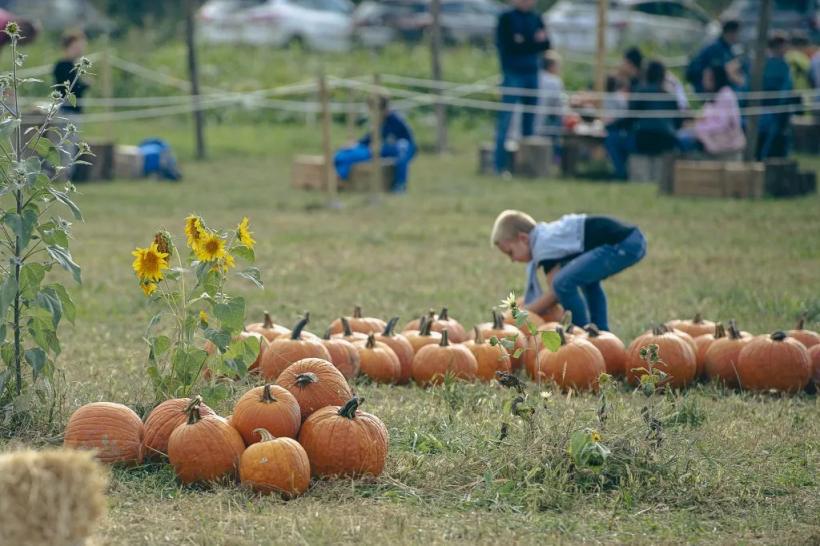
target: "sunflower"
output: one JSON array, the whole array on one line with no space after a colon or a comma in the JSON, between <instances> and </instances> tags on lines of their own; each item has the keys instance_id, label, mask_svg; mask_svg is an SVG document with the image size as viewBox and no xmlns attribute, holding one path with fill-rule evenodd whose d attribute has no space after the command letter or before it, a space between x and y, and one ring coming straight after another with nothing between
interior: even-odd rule
<instances>
[{"instance_id":1,"label":"sunflower","mask_svg":"<svg viewBox=\"0 0 820 546\"><path fill-rule=\"evenodd\" d=\"M194 249L199 260L205 262L211 262L223 259L228 255L225 248L225 240L216 233L210 232L205 232L200 234L199 244Z\"/></svg>"},{"instance_id":2,"label":"sunflower","mask_svg":"<svg viewBox=\"0 0 820 546\"><path fill-rule=\"evenodd\" d=\"M202 220L199 216L191 214L185 220L185 231L187 238L187 243L190 248L196 251L205 233Z\"/></svg>"},{"instance_id":3,"label":"sunflower","mask_svg":"<svg viewBox=\"0 0 820 546\"><path fill-rule=\"evenodd\" d=\"M138 248L131 253L135 258L132 267L139 278L144 281L148 281L157 282L163 278L162 270L167 269L168 265L167 259L168 254L159 250L156 243L154 241L148 248Z\"/></svg>"},{"instance_id":4,"label":"sunflower","mask_svg":"<svg viewBox=\"0 0 820 546\"><path fill-rule=\"evenodd\" d=\"M144 292L145 296L149 296L155 292L157 287L156 283L149 281L141 281L140 286Z\"/></svg>"},{"instance_id":5,"label":"sunflower","mask_svg":"<svg viewBox=\"0 0 820 546\"><path fill-rule=\"evenodd\" d=\"M247 217L243 217L242 221L240 223L237 228L237 235L239 240L241 244L249 248L249 249L253 249L256 241L252 237L252 232L249 231L249 220Z\"/></svg>"}]
</instances>

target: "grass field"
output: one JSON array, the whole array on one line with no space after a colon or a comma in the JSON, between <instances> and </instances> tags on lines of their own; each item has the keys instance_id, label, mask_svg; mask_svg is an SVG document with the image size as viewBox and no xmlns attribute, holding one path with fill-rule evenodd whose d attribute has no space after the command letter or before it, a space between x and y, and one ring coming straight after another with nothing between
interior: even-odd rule
<instances>
[{"instance_id":1,"label":"grass field","mask_svg":"<svg viewBox=\"0 0 820 546\"><path fill-rule=\"evenodd\" d=\"M250 216L266 291L235 284L249 301L249 322L266 309L286 324L308 309L319 333L329 321L360 303L367 314L408 320L429 308L446 305L465 326L487 319L492 306L523 283L523 267L511 263L488 245L489 228L497 211L517 206L544 220L568 212L609 213L639 224L647 234L650 252L641 264L607 283L613 331L629 340L653 322L700 312L713 319L736 318L743 329L758 333L789 326L804 311L816 330L820 316L820 199L732 201L659 198L653 186L559 181L503 181L474 175L474 144L483 133L458 134L452 154L442 157L422 156L414 166L407 196L385 196L374 204L363 196L344 196L342 210L326 209L322 196L289 190L289 163L292 153L319 150L315 128L267 125L210 127L211 161L192 163L188 126L168 121L117 127L121 142L157 134L171 140L183 160L183 184L142 181L82 185L79 200L87 221L75 226L74 256L83 267L84 284L73 291L78 308L76 327L65 326L61 364L69 381L64 415L87 401L114 400L140 408L151 401L150 386L143 372L147 353L141 337L152 310L136 286L129 252L164 227L180 237L183 217L194 210L214 225L233 225L244 215ZM549 543L565 542L818 544L820 538L820 424L817 397L804 395L788 398L730 393L710 385L698 385L682 396L647 399L623 387L610 395L612 406L602 440L614 454L602 477L572 471L564 448L570 433L587 426L597 427L597 397L552 395L544 400L531 425L503 413L511 393L497 386L463 385L430 389L377 387L360 383L355 388L366 400L365 409L381 416L390 430L391 446L385 474L374 480L315 483L306 496L290 502L255 498L235 488L192 489L178 486L168 469L149 467L114 471L110 512L101 534L111 544ZM664 424L665 440L658 451L648 449L639 409L653 403ZM510 424L508 438L498 441L502 421ZM236 398L248 385L236 385Z\"/></svg>"}]
</instances>

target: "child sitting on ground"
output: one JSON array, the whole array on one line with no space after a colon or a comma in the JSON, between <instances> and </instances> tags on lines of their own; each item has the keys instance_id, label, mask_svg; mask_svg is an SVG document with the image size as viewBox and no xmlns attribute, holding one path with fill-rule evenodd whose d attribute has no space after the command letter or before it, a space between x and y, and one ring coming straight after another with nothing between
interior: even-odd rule
<instances>
[{"instance_id":1,"label":"child sitting on ground","mask_svg":"<svg viewBox=\"0 0 820 546\"><path fill-rule=\"evenodd\" d=\"M559 303L572 314L573 323L580 327L592 322L602 330L609 330L606 296L600 282L642 260L646 252L646 240L638 227L610 217L581 214L567 214L555 221L536 223L531 216L516 210L507 210L498 215L492 230L491 243L514 261L528 263L526 291L524 297L524 309L541 316ZM544 292L538 279L538 269L543 269L551 286L551 291Z\"/></svg>"}]
</instances>

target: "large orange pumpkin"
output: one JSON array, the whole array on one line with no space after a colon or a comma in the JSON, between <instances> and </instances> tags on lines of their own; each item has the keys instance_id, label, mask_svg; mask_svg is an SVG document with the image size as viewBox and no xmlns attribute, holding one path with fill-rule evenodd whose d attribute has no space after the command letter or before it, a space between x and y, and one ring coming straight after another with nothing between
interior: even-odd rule
<instances>
[{"instance_id":1,"label":"large orange pumpkin","mask_svg":"<svg viewBox=\"0 0 820 546\"><path fill-rule=\"evenodd\" d=\"M276 338L264 352L260 366L262 376L267 380L274 380L289 366L295 362L307 358L318 358L329 361L331 356L320 340L314 336L302 336L302 331L309 321L309 316L305 316L296 325L289 336Z\"/></svg>"},{"instance_id":2,"label":"large orange pumpkin","mask_svg":"<svg viewBox=\"0 0 820 546\"><path fill-rule=\"evenodd\" d=\"M589 324L584 329L587 334L586 339L598 349L604 359L605 367L607 373L613 376L623 376L625 373L626 351L624 343L613 333L606 331L602 331L594 324Z\"/></svg>"},{"instance_id":3,"label":"large orange pumpkin","mask_svg":"<svg viewBox=\"0 0 820 546\"><path fill-rule=\"evenodd\" d=\"M407 384L411 378L412 364L415 352L413 347L405 336L401 334L395 333L394 329L398 321L398 317L393 317L387 324L384 331L375 337L376 341L383 343L392 349L399 361L401 368L401 372L396 384Z\"/></svg>"},{"instance_id":4,"label":"large orange pumpkin","mask_svg":"<svg viewBox=\"0 0 820 546\"><path fill-rule=\"evenodd\" d=\"M364 317L360 306L355 306L352 317L345 317L349 323L352 331L359 332L367 334L381 332L385 328L386 324L383 320L372 317ZM337 334L342 333L343 329L341 320L337 319L330 324L331 334Z\"/></svg>"},{"instance_id":5,"label":"large orange pumpkin","mask_svg":"<svg viewBox=\"0 0 820 546\"><path fill-rule=\"evenodd\" d=\"M146 459L154 459L167 456L168 439L175 428L187 422L187 415L189 406L198 399L184 398L176 398L164 401L155 407L148 416L144 425L144 454ZM200 417L214 414L213 410L203 403L199 403Z\"/></svg>"},{"instance_id":6,"label":"large orange pumpkin","mask_svg":"<svg viewBox=\"0 0 820 546\"><path fill-rule=\"evenodd\" d=\"M265 494L278 493L287 498L293 498L303 493L309 488L311 475L308 455L297 441L290 438L276 438L263 428L259 428L252 432L261 440L249 446L241 455L239 469L241 483L255 492Z\"/></svg>"},{"instance_id":7,"label":"large orange pumpkin","mask_svg":"<svg viewBox=\"0 0 820 546\"><path fill-rule=\"evenodd\" d=\"M413 348L415 355L423 346L439 343L441 339L441 333L432 331L432 322L425 317L422 317L419 330L406 330L402 333L406 338Z\"/></svg>"},{"instance_id":8,"label":"large orange pumpkin","mask_svg":"<svg viewBox=\"0 0 820 546\"><path fill-rule=\"evenodd\" d=\"M342 404L353 396L352 392L347 382L340 372L328 361L316 358L308 358L297 362L288 367L279 377L276 383L289 391L297 400L301 409L301 416L302 422L313 412L325 406Z\"/></svg>"},{"instance_id":9,"label":"large orange pumpkin","mask_svg":"<svg viewBox=\"0 0 820 546\"><path fill-rule=\"evenodd\" d=\"M361 372L375 382L380 383L392 384L397 382L401 376L401 364L396 354L388 345L376 341L374 334L370 334L367 339L356 343L356 347L359 353L361 364Z\"/></svg>"},{"instance_id":10,"label":"large orange pumpkin","mask_svg":"<svg viewBox=\"0 0 820 546\"><path fill-rule=\"evenodd\" d=\"M301 412L299 404L294 396L281 386L266 384L264 386L256 387L246 392L235 404L231 418L230 423L241 435L246 445L250 445L258 440L258 436L254 431L260 427L279 437L285 437L296 438L301 424Z\"/></svg>"},{"instance_id":11,"label":"large orange pumpkin","mask_svg":"<svg viewBox=\"0 0 820 546\"><path fill-rule=\"evenodd\" d=\"M626 379L633 384L638 384L648 365L645 361L640 358L640 351L642 347L654 344L659 347L659 355L661 362L655 367L668 375L665 385L674 388L683 388L694 380L697 369L695 350L693 349L694 341L688 341L679 335L670 331L662 325L655 328L651 332L638 337L630 345L627 350L626 371Z\"/></svg>"},{"instance_id":12,"label":"large orange pumpkin","mask_svg":"<svg viewBox=\"0 0 820 546\"><path fill-rule=\"evenodd\" d=\"M316 411L305 421L300 432L299 441L307 453L313 475L320 477L356 477L364 475L378 476L382 473L387 455L389 439L387 430L382 421L373 415L357 410L361 400L353 396L343 407L329 406Z\"/></svg>"},{"instance_id":13,"label":"large orange pumpkin","mask_svg":"<svg viewBox=\"0 0 820 546\"><path fill-rule=\"evenodd\" d=\"M588 390L597 391L600 375L606 371L605 361L601 353L592 343L580 337L567 338L564 334L563 329L559 327L557 331L561 339L561 345L554 353L546 348L542 349L537 356L534 369L528 370L532 379L538 383L545 381L553 381L562 389Z\"/></svg>"},{"instance_id":14,"label":"large orange pumpkin","mask_svg":"<svg viewBox=\"0 0 820 546\"><path fill-rule=\"evenodd\" d=\"M669 322L668 325L670 328L679 330L685 332L693 338L706 334L714 333L716 324L712 321L703 319L700 313L696 313L693 319L689 320L674 320Z\"/></svg>"},{"instance_id":15,"label":"large orange pumpkin","mask_svg":"<svg viewBox=\"0 0 820 546\"><path fill-rule=\"evenodd\" d=\"M518 328L504 322L503 315L495 310L492 311L492 322L482 323L477 326L484 338L489 340L490 338L495 337L499 340L511 339L513 342L513 348L506 348L511 359L511 363L513 370L518 370L521 366L521 357L514 354L520 349L522 352L525 348L524 336ZM475 330L470 335L471 339L474 338Z\"/></svg>"},{"instance_id":16,"label":"large orange pumpkin","mask_svg":"<svg viewBox=\"0 0 820 546\"><path fill-rule=\"evenodd\" d=\"M714 332L701 335L694 338L696 346L696 360L697 366L696 377L701 377L704 375L705 359L706 352L715 340L726 337L726 333L725 328L721 322L716 323Z\"/></svg>"},{"instance_id":17,"label":"large orange pumpkin","mask_svg":"<svg viewBox=\"0 0 820 546\"><path fill-rule=\"evenodd\" d=\"M807 349L812 347L815 345L820 344L820 334L811 330L805 329L805 318L800 318L795 329L788 331L789 336L801 342Z\"/></svg>"},{"instance_id":18,"label":"large orange pumpkin","mask_svg":"<svg viewBox=\"0 0 820 546\"><path fill-rule=\"evenodd\" d=\"M740 352L747 342L751 340L751 336L745 336L738 330L734 321L729 321L728 335L718 337L708 347L703 358L705 375L712 380L721 381L730 387L738 386L737 366Z\"/></svg>"},{"instance_id":19,"label":"large orange pumpkin","mask_svg":"<svg viewBox=\"0 0 820 546\"><path fill-rule=\"evenodd\" d=\"M471 351L476 360L477 366L476 376L480 379L486 382L490 381L496 378L496 372L502 372L509 373L511 370L511 364L509 355L505 349L499 344L493 345L485 341L479 329L475 326L474 339L466 342L464 345Z\"/></svg>"},{"instance_id":20,"label":"large orange pumpkin","mask_svg":"<svg viewBox=\"0 0 820 546\"><path fill-rule=\"evenodd\" d=\"M770 335L757 336L748 342L740 352L737 364L737 374L741 388L748 390L775 390L787 392L797 392L805 387L810 380L812 371L808 351L804 345L784 332L778 331Z\"/></svg>"},{"instance_id":21,"label":"large orange pumpkin","mask_svg":"<svg viewBox=\"0 0 820 546\"><path fill-rule=\"evenodd\" d=\"M264 315L263 322L250 324L245 329L249 332L255 332L260 334L265 337L268 341L272 341L280 337L289 335L291 333L290 329L284 326L275 324L272 319L271 315L265 310Z\"/></svg>"},{"instance_id":22,"label":"large orange pumpkin","mask_svg":"<svg viewBox=\"0 0 820 546\"><path fill-rule=\"evenodd\" d=\"M203 481L213 481L223 477L235 475L241 455L246 447L241 435L223 418L215 415L200 416L198 404L190 405L187 423L177 427L171 434L168 444L168 458L179 480L185 484Z\"/></svg>"},{"instance_id":23,"label":"large orange pumpkin","mask_svg":"<svg viewBox=\"0 0 820 546\"><path fill-rule=\"evenodd\" d=\"M462 344L449 344L449 331L444 330L439 344L423 346L415 355L412 367L412 378L420 385L428 385L439 384L444 381L446 374L451 373L458 379L473 380L476 376L478 365L475 358L470 350Z\"/></svg>"},{"instance_id":24,"label":"large orange pumpkin","mask_svg":"<svg viewBox=\"0 0 820 546\"><path fill-rule=\"evenodd\" d=\"M95 457L103 463L120 463L128 465L139 465L143 459L143 446L144 426L138 415L131 409L121 404L106 402L93 402L85 405L76 410L69 419L64 435L64 446L77 449L96 450Z\"/></svg>"},{"instance_id":25,"label":"large orange pumpkin","mask_svg":"<svg viewBox=\"0 0 820 546\"><path fill-rule=\"evenodd\" d=\"M346 339L339 337L332 337L329 329L321 341L330 355L330 361L342 374L348 380L355 378L359 374L360 368L360 360L358 351L354 345Z\"/></svg>"},{"instance_id":26,"label":"large orange pumpkin","mask_svg":"<svg viewBox=\"0 0 820 546\"><path fill-rule=\"evenodd\" d=\"M432 330L435 331L441 332L446 329L452 343L461 343L467 341L468 337L464 327L456 320L449 316L448 308L444 307L435 319L432 325Z\"/></svg>"}]
</instances>

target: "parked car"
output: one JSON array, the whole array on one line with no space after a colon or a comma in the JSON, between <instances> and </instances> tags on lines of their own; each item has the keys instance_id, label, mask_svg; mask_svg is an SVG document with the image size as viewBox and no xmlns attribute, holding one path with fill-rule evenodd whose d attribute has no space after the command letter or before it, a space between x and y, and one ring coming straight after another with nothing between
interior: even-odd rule
<instances>
[{"instance_id":1,"label":"parked car","mask_svg":"<svg viewBox=\"0 0 820 546\"><path fill-rule=\"evenodd\" d=\"M0 0L0 8L12 12L22 20L27 20L47 32L61 32L68 28L78 27L83 29L91 35L112 32L115 28L115 24L88 0Z\"/></svg>"},{"instance_id":2,"label":"parked car","mask_svg":"<svg viewBox=\"0 0 820 546\"><path fill-rule=\"evenodd\" d=\"M199 38L208 43L221 43L282 46L298 44L312 49L328 51L345 51L351 46L353 4L348 0L208 0L198 12Z\"/></svg>"},{"instance_id":3,"label":"parked car","mask_svg":"<svg viewBox=\"0 0 820 546\"><path fill-rule=\"evenodd\" d=\"M787 32L799 31L804 33L816 43L820 43L820 15L818 11L820 7L817 0L773 0L772 15L770 23L770 29ZM757 34L757 26L761 4L760 0L734 0L721 16L722 20L736 19L741 23L741 41L749 45L755 41Z\"/></svg>"},{"instance_id":4,"label":"parked car","mask_svg":"<svg viewBox=\"0 0 820 546\"><path fill-rule=\"evenodd\" d=\"M679 1L665 0L610 0L607 20L606 41L608 49L618 49L630 45L637 45L649 42L681 50L692 50L719 33L719 24L695 3L688 0ZM559 0L545 15L545 22L553 44L556 48L585 53L595 52L597 45L597 0Z\"/></svg>"},{"instance_id":5,"label":"parked car","mask_svg":"<svg viewBox=\"0 0 820 546\"><path fill-rule=\"evenodd\" d=\"M368 47L382 47L398 39L411 42L420 41L432 23L429 0L388 0L379 2L366 0L359 5L354 14L354 25L356 36L360 43ZM486 44L492 42L498 15L505 7L495 0L442 0L441 21L443 37L446 43L456 44L461 43Z\"/></svg>"}]
</instances>

